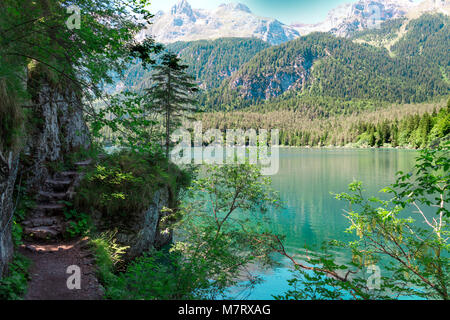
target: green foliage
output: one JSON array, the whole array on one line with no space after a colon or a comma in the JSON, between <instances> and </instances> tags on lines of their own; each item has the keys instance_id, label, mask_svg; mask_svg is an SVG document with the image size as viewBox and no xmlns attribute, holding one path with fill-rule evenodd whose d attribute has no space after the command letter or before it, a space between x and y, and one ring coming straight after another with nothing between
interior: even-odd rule
<instances>
[{"instance_id":1,"label":"green foliage","mask_svg":"<svg viewBox=\"0 0 450 320\"><path fill-rule=\"evenodd\" d=\"M437 148L429 150L423 150L416 161L415 170L415 174L399 172L399 177L397 181L388 191L394 194L396 198L396 203L404 208L407 204L412 204L416 206L421 205L431 208L435 208L435 214L450 217L450 212L448 206L449 199L448 195L450 184L450 140Z\"/></svg>"},{"instance_id":2,"label":"green foliage","mask_svg":"<svg viewBox=\"0 0 450 320\"><path fill-rule=\"evenodd\" d=\"M91 221L90 216L84 213L80 213L75 209L71 209L69 210L65 210L64 214L65 218L68 222L66 229L66 235L69 239L84 235L91 229Z\"/></svg>"},{"instance_id":3,"label":"green foliage","mask_svg":"<svg viewBox=\"0 0 450 320\"><path fill-rule=\"evenodd\" d=\"M327 298L334 297L341 298L346 295L355 299L396 299L400 297L411 297L427 299L449 299L448 287L450 283L450 266L448 238L450 234L447 201L450 161L449 152L450 144L447 143L435 150L423 150L417 160L415 175L399 173L397 182L382 191L393 197L387 201L375 197L365 198L361 182L355 182L349 185L350 192L337 195L337 199L349 202L350 210L344 212L350 223L347 232L354 234L357 240L347 243L334 242L329 246L344 248L352 252L353 260L343 265L336 265L332 255L312 254L314 258L308 262L315 267L311 270L315 273L306 277L306 286L298 288L296 278L290 282L294 288L279 299L285 299L309 297L314 298ZM378 288L371 287L368 280L364 276L364 268L373 265L379 266L382 271ZM414 209L414 217L406 214L405 209ZM300 277L305 274L306 267L298 263L302 271ZM320 279L325 275L332 275L331 279ZM311 285L319 287L311 289Z\"/></svg>"},{"instance_id":4,"label":"green foliage","mask_svg":"<svg viewBox=\"0 0 450 320\"><path fill-rule=\"evenodd\" d=\"M20 246L22 243L23 229L21 225L17 222L14 220L13 219L12 231L11 231L13 243L14 243L15 247Z\"/></svg>"},{"instance_id":5,"label":"green foliage","mask_svg":"<svg viewBox=\"0 0 450 320\"><path fill-rule=\"evenodd\" d=\"M113 227L116 222L127 222L127 212L139 212L146 210L153 200L154 192L163 187L169 186L174 199L178 197L178 192L189 183L189 174L171 165L170 173L166 173L166 163L163 157L158 158L147 153L142 154L129 151L122 151L106 156L101 163L88 170L77 192L74 203L76 210L90 215L100 212Z\"/></svg>"},{"instance_id":6,"label":"green foliage","mask_svg":"<svg viewBox=\"0 0 450 320\"><path fill-rule=\"evenodd\" d=\"M91 238L90 243L92 244L96 262L97 270L97 275L100 281L108 288L115 279L115 272L120 269L124 262L122 257L126 252L129 247L119 245L115 238L117 231L107 231Z\"/></svg>"},{"instance_id":7,"label":"green foliage","mask_svg":"<svg viewBox=\"0 0 450 320\"><path fill-rule=\"evenodd\" d=\"M104 142L141 153L160 154L162 150L160 142L163 137L166 141L166 157L167 159L170 143L170 135L181 123L181 119L188 117L191 112L195 110L193 106L196 102L193 98L193 93L198 90L192 78L185 73L187 66L181 64L180 59L172 53L165 53L161 58L159 64L153 66L150 84L144 86L145 93L126 91L112 96L108 104L98 110L95 115L88 117L94 136Z\"/></svg>"},{"instance_id":8,"label":"green foliage","mask_svg":"<svg viewBox=\"0 0 450 320\"><path fill-rule=\"evenodd\" d=\"M202 274L197 273L199 270L188 264L184 263L182 258L179 254L160 251L154 251L148 252L133 261L123 270L124 266L124 262L121 258L128 248L118 245L115 239L115 232L111 231L103 234L91 240L94 248L99 279L106 288L105 298L116 300L145 300L192 299L201 297L201 288L205 289L209 288L209 280Z\"/></svg>"},{"instance_id":9,"label":"green foliage","mask_svg":"<svg viewBox=\"0 0 450 320\"><path fill-rule=\"evenodd\" d=\"M85 212L91 214L97 211L101 212L110 217L121 217L126 219L127 212L136 212L146 209L152 200L154 191L166 180L163 172L159 168L159 161L149 156L142 156L133 152L122 151L108 156L98 165L88 171L80 186L75 199L75 208L81 212Z\"/></svg>"},{"instance_id":10,"label":"green foliage","mask_svg":"<svg viewBox=\"0 0 450 320\"><path fill-rule=\"evenodd\" d=\"M162 137L160 121L160 115L156 112L152 112L146 98L142 94L130 92L124 92L111 97L109 102L104 108L100 108L94 116L89 116L88 119L91 127L92 135L103 143L111 144L123 148L130 149L136 152L144 153L157 154L161 153L161 147L158 143Z\"/></svg>"},{"instance_id":11,"label":"green foliage","mask_svg":"<svg viewBox=\"0 0 450 320\"><path fill-rule=\"evenodd\" d=\"M258 39L244 38L224 38L215 40L204 40L189 42L177 42L166 47L173 52L178 53L183 62L189 66L187 73L193 76L200 83L200 87L207 89L218 87L224 79L228 78L244 64L252 58L259 52L269 47L268 43Z\"/></svg>"},{"instance_id":12,"label":"green foliage","mask_svg":"<svg viewBox=\"0 0 450 320\"><path fill-rule=\"evenodd\" d=\"M167 53L162 56L162 60L161 64L155 67L155 72L152 78L152 85L146 89L146 96L149 101L151 110L159 114L164 118L166 159L169 159L170 136L173 132L181 123L181 119L196 110L194 106L196 102L193 98L193 93L198 91L197 85L194 83L193 78L186 73L187 66L182 64L179 58L174 53Z\"/></svg>"},{"instance_id":13,"label":"green foliage","mask_svg":"<svg viewBox=\"0 0 450 320\"><path fill-rule=\"evenodd\" d=\"M442 108L438 113L434 112L431 116L427 111L422 115L409 115L399 121L397 120L384 120L383 122L376 124L361 121L352 128L357 136L355 143L364 144L368 146L382 146L387 144L393 146L410 146L414 148L424 148L431 145L435 145L444 140L448 139L450 132L450 117L449 108ZM378 139L368 139L366 138L375 135Z\"/></svg>"},{"instance_id":14,"label":"green foliage","mask_svg":"<svg viewBox=\"0 0 450 320\"><path fill-rule=\"evenodd\" d=\"M450 40L448 36L450 32L449 17L443 14L424 14L418 19L412 20L406 27L407 33L397 42L393 45L392 50L395 54L403 57L413 64L425 68L430 68L435 76L442 77L439 66L443 68L445 74L449 75L450 69L450 58L447 52L450 45Z\"/></svg>"},{"instance_id":15,"label":"green foliage","mask_svg":"<svg viewBox=\"0 0 450 320\"><path fill-rule=\"evenodd\" d=\"M225 290L236 282L239 274L252 262L273 263L269 256L271 251L269 247L263 244L261 239L268 233L267 220L265 213L268 209L279 205L278 197L270 187L270 179L263 178L258 167L246 164L231 166L208 166L200 173L200 177L194 181L187 196L190 200L180 209L182 217L179 223L178 229L182 240L175 244L172 251L180 253L188 268L195 268L195 273L209 280L210 286L206 292L208 296L219 297L225 294Z\"/></svg>"},{"instance_id":16,"label":"green foliage","mask_svg":"<svg viewBox=\"0 0 450 320\"><path fill-rule=\"evenodd\" d=\"M1 78L0 83L0 152L6 150L17 149L20 140L19 139L22 133L24 116L22 110L18 104L18 99L15 92L7 86L5 80Z\"/></svg>"},{"instance_id":17,"label":"green foliage","mask_svg":"<svg viewBox=\"0 0 450 320\"><path fill-rule=\"evenodd\" d=\"M13 260L10 264L8 268L9 272L6 276L0 279L0 300L21 300L27 290L29 277L28 270L30 266L31 262L25 257L21 255L16 253Z\"/></svg>"},{"instance_id":18,"label":"green foliage","mask_svg":"<svg viewBox=\"0 0 450 320\"><path fill-rule=\"evenodd\" d=\"M102 234L90 241L93 245L96 259L97 270L97 274L100 280L106 289L105 298L116 300L132 299L136 300L173 299L194 299L202 296L201 288L208 289L210 285L208 280L204 274L198 274L199 270L188 264L184 263L182 258L179 254L160 251L155 251L149 252L131 262L125 270L121 270L124 268L124 262L121 258L128 248L118 245L115 239L115 231L102 233Z\"/></svg>"},{"instance_id":19,"label":"green foliage","mask_svg":"<svg viewBox=\"0 0 450 320\"><path fill-rule=\"evenodd\" d=\"M21 224L26 218L28 213L35 207L35 201L29 193L27 192L26 187L22 186L19 182L15 187L14 197L16 205L13 218L12 225L12 237L15 248L18 248L22 243L23 228L22 228Z\"/></svg>"},{"instance_id":20,"label":"green foliage","mask_svg":"<svg viewBox=\"0 0 450 320\"><path fill-rule=\"evenodd\" d=\"M375 42L381 42L394 39L399 31L401 27L405 22L407 18L399 18L397 19L388 20L380 24L379 28L373 28L360 31L354 33L351 37L352 39L359 40L361 39L366 41Z\"/></svg>"},{"instance_id":21,"label":"green foliage","mask_svg":"<svg viewBox=\"0 0 450 320\"><path fill-rule=\"evenodd\" d=\"M121 74L127 64L138 57L145 63L152 63L151 54L161 51L161 46L154 44L153 39L146 39L139 44L134 40L137 33L143 29L151 16L145 8L149 2L145 0L129 0L125 6L122 0L66 0L62 1L44 0L31 1L13 0L5 0L0 3L0 73L2 77L0 84L0 150L17 150L26 133L23 129L40 122L36 119L25 119L25 104L33 104L42 85L46 83L65 92L69 90L83 96L85 102L90 102L97 98L103 98L103 85L113 82L112 74ZM67 12L67 8L72 5L78 6L81 13L80 28L69 28L66 24L70 16ZM144 19L134 19L137 14Z\"/></svg>"},{"instance_id":22,"label":"green foliage","mask_svg":"<svg viewBox=\"0 0 450 320\"><path fill-rule=\"evenodd\" d=\"M180 219L172 226L179 234L180 241L176 242L167 252L150 252L132 262L125 271L110 279L106 285L106 296L111 299L212 299L226 296L226 290L232 285L237 283L237 279L251 262L272 262L269 256L270 248L261 244L261 239L265 237L264 218L263 214L268 208L278 205L278 200L269 186L270 181L262 177L260 171L256 166L242 165L217 167L209 165L198 179L192 184L189 193L185 195L185 204L176 212ZM250 223L251 215L258 215L259 222Z\"/></svg>"},{"instance_id":23,"label":"green foliage","mask_svg":"<svg viewBox=\"0 0 450 320\"><path fill-rule=\"evenodd\" d=\"M342 146L371 147L396 147L423 148L429 146L434 146L449 138L450 130L450 118L449 107L445 106L445 102L428 104L398 105L370 107L366 103L367 110L362 110L364 105L342 105L343 110L351 110L356 107L359 111L347 111L342 116L321 106L321 98L307 106L296 106L300 109L285 110L263 110L263 112L257 110L235 111L203 113L198 117L202 122L205 131L211 128L217 128L223 130L230 128L243 128L280 129L280 144L287 146Z\"/></svg>"},{"instance_id":24,"label":"green foliage","mask_svg":"<svg viewBox=\"0 0 450 320\"><path fill-rule=\"evenodd\" d=\"M244 64L260 51L270 47L268 43L258 39L240 38L223 38L215 40L204 40L188 42L178 42L167 45L167 50L176 53L184 63L190 67L185 72L194 77L199 84L200 88L208 90L219 86L223 80L228 78ZM152 70L145 70L140 62L131 65L125 73L123 82L126 88L132 88L138 91L145 88L151 80L151 74Z\"/></svg>"},{"instance_id":25,"label":"green foliage","mask_svg":"<svg viewBox=\"0 0 450 320\"><path fill-rule=\"evenodd\" d=\"M5 0L1 5L0 30L2 34L0 45L0 55L3 67L5 61L12 63L13 69L7 69L6 77L11 76L11 83L19 82L13 79L16 65L23 68L32 60L38 63L40 74L55 84L62 80L71 82L76 88L83 87L94 94L99 94L97 86L104 81L108 82L112 81L109 71L113 70L120 73L125 63L136 56L140 56L137 44L134 39L135 35L144 27L144 23L138 23L133 16L142 13L146 20L152 18L144 8L148 1L134 0L128 2L126 8L121 1L89 0L65 1L54 1L42 0L30 2L15 0ZM69 29L65 24L69 17L66 11L67 6L75 4L80 8L81 16L80 28ZM98 19L99 15L105 19Z\"/></svg>"},{"instance_id":26,"label":"green foliage","mask_svg":"<svg viewBox=\"0 0 450 320\"><path fill-rule=\"evenodd\" d=\"M199 269L193 267L194 265L184 263L178 255L159 252L153 252L145 254L134 261L128 266L127 270L119 275L108 283L106 298L117 300L182 300L204 298L205 291L209 288L210 284L205 274L198 274Z\"/></svg>"}]
</instances>

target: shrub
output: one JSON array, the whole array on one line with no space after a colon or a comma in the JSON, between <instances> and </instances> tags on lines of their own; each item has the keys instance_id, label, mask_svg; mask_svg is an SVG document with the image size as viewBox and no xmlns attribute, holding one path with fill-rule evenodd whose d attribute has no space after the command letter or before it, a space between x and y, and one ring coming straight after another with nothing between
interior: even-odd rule
<instances>
[{"instance_id":1,"label":"shrub","mask_svg":"<svg viewBox=\"0 0 450 320\"><path fill-rule=\"evenodd\" d=\"M94 237L91 241L93 248L97 266L97 275L99 279L103 284L107 284L111 282L115 277L114 272L120 267L123 262L122 257L125 253L128 248L129 247L121 246L116 242L115 238L116 232L114 231L108 231L110 232L105 232L96 237Z\"/></svg>"},{"instance_id":2,"label":"shrub","mask_svg":"<svg viewBox=\"0 0 450 320\"><path fill-rule=\"evenodd\" d=\"M85 235L91 228L91 221L90 216L84 213L80 213L74 209L64 211L65 218L68 222L68 226L66 228L66 237L71 238L76 238L74 237Z\"/></svg>"},{"instance_id":3,"label":"shrub","mask_svg":"<svg viewBox=\"0 0 450 320\"><path fill-rule=\"evenodd\" d=\"M204 298L204 291L210 290L210 283L204 274L199 274L192 263L184 261L179 254L159 251L160 252L147 252L143 256L138 258L129 265L126 271L121 273L114 277L109 278L109 282L107 283L106 298L117 300L177 300L182 299L184 300Z\"/></svg>"},{"instance_id":4,"label":"shrub","mask_svg":"<svg viewBox=\"0 0 450 320\"><path fill-rule=\"evenodd\" d=\"M133 152L123 151L118 153L110 155L99 164L89 171L80 186L75 199L75 207L78 211L83 212L92 213L96 211L100 212L113 219L122 219L127 216L127 212L138 212L147 209L151 203L155 191L164 186L169 186L174 200L179 190L183 185L187 185L189 180L188 175L173 166L170 167L169 174L165 172L166 162L161 159L151 157L150 155L140 155Z\"/></svg>"},{"instance_id":5,"label":"shrub","mask_svg":"<svg viewBox=\"0 0 450 320\"><path fill-rule=\"evenodd\" d=\"M29 259L17 253L14 257L13 262L10 263L9 268L9 274L5 277L0 280L0 300L21 300L26 291L28 284L29 277L28 270L31 263Z\"/></svg>"}]
</instances>

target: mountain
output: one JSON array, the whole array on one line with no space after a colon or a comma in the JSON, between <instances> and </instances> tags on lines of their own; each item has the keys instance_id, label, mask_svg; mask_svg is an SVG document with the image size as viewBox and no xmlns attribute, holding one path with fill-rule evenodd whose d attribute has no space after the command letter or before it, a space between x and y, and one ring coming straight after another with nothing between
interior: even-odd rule
<instances>
[{"instance_id":1,"label":"mountain","mask_svg":"<svg viewBox=\"0 0 450 320\"><path fill-rule=\"evenodd\" d=\"M226 79L229 77L258 53L270 47L268 43L255 38L225 38L214 40L202 40L190 42L178 42L167 45L167 49L178 54L185 64L189 66L187 72L195 77L202 89L209 89L217 87Z\"/></svg>"},{"instance_id":2,"label":"mountain","mask_svg":"<svg viewBox=\"0 0 450 320\"><path fill-rule=\"evenodd\" d=\"M193 76L197 81L201 89L208 90L214 88L219 87L222 82L229 77L259 52L270 47L268 43L259 39L253 38L224 38L215 40L203 40L187 42L178 42L166 45L166 49L179 55L184 64L188 65L187 73ZM130 66L125 73L124 77L115 88L110 91L117 92L125 88L129 88L140 89L149 86L151 71L144 69L140 62Z\"/></svg>"},{"instance_id":3,"label":"mountain","mask_svg":"<svg viewBox=\"0 0 450 320\"><path fill-rule=\"evenodd\" d=\"M423 13L442 13L448 15L450 14L450 0L425 0L419 3L409 0L361 0L352 4L344 4L330 11L327 17L323 22L315 24L305 24L299 23L290 25L302 35L306 35L312 32L330 32L338 36L344 37L348 37L356 32L369 29L378 29L383 22L395 19L404 18L412 19L420 17Z\"/></svg>"},{"instance_id":4,"label":"mountain","mask_svg":"<svg viewBox=\"0 0 450 320\"><path fill-rule=\"evenodd\" d=\"M313 33L299 39L263 50L245 64L218 88L211 91L202 99L202 104L208 108L221 109L237 109L255 105L270 105L275 108L284 106L295 107L306 101L316 104L321 100L327 100L333 104L337 101L374 101L394 103L424 102L431 98L450 94L450 58L447 51L450 46L450 36L449 17L442 14L426 14L417 19L409 21L405 28L405 34L392 45L390 52L383 47L378 47L325 33ZM385 32L384 24L379 31L374 29L372 33ZM392 26L392 20L385 23Z\"/></svg>"},{"instance_id":5,"label":"mountain","mask_svg":"<svg viewBox=\"0 0 450 320\"><path fill-rule=\"evenodd\" d=\"M377 27L381 22L402 17L406 15L409 10L414 6L413 0L379 0L375 1L369 0L362 0L352 4L344 4L330 11L325 21L317 24L308 25L300 24L294 24L293 26L300 34L305 35L314 32L331 32L338 36L346 37L353 33L353 32Z\"/></svg>"},{"instance_id":6,"label":"mountain","mask_svg":"<svg viewBox=\"0 0 450 320\"><path fill-rule=\"evenodd\" d=\"M243 4L222 4L217 9L210 11L202 9L193 9L186 0L181 0L179 3L172 7L171 11L166 13L161 11L157 13L153 19L153 24L148 27L138 38L142 38L147 35L153 36L156 41L167 44L179 41L190 41L231 37L244 38L257 38L275 45L300 37L300 35L295 29L282 23L275 19L259 17L253 14L249 8Z\"/></svg>"},{"instance_id":7,"label":"mountain","mask_svg":"<svg viewBox=\"0 0 450 320\"><path fill-rule=\"evenodd\" d=\"M448 16L443 14L425 14L416 19L410 20L406 17L385 21L379 28L353 32L350 38L337 37L330 33L313 33L277 46L273 46L259 39L243 38L232 38L171 43L167 45L167 49L177 53L189 67L188 71L206 92L199 98L206 109L240 109L253 105L286 105L286 100L294 106L299 104L299 98L313 105L323 99L325 105L334 107L343 101L378 101L403 103L408 102L422 102L449 92L450 66L448 51L450 44ZM149 85L150 72L145 70L139 63L127 70L125 79L119 85L116 91L123 87L139 89Z\"/></svg>"},{"instance_id":8,"label":"mountain","mask_svg":"<svg viewBox=\"0 0 450 320\"><path fill-rule=\"evenodd\" d=\"M361 0L355 3L345 4L331 10L324 21L316 24L310 24L296 23L288 26L275 19L259 17L253 14L251 10L244 4L236 3L223 4L214 10L193 9L187 0L181 0L168 12L159 11L153 19L153 23L138 37L152 36L159 42L166 44L181 41L207 40L230 37L245 38L257 38L275 45L283 43L313 32L329 32L342 37L349 37L356 32L369 29L378 28L382 22L404 17L410 19L417 18L424 13L443 13L448 15L450 11L450 0L427 0L417 3L412 0Z\"/></svg>"},{"instance_id":9,"label":"mountain","mask_svg":"<svg viewBox=\"0 0 450 320\"><path fill-rule=\"evenodd\" d=\"M422 14L427 13L433 14L434 13L440 13L446 15L450 15L450 0L424 0L409 9L406 15L407 19L414 19L419 18Z\"/></svg>"}]
</instances>

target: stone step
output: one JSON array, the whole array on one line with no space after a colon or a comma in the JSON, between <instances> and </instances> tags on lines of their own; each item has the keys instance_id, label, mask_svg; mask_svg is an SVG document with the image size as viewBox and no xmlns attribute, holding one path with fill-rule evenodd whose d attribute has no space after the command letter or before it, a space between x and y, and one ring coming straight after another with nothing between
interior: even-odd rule
<instances>
[{"instance_id":1,"label":"stone step","mask_svg":"<svg viewBox=\"0 0 450 320\"><path fill-rule=\"evenodd\" d=\"M72 180L70 179L49 179L45 182L52 185L58 185L69 186L72 182Z\"/></svg>"},{"instance_id":2,"label":"stone step","mask_svg":"<svg viewBox=\"0 0 450 320\"><path fill-rule=\"evenodd\" d=\"M67 171L63 172L60 172L59 174L64 177L71 177L79 175L80 173L76 171Z\"/></svg>"},{"instance_id":3,"label":"stone step","mask_svg":"<svg viewBox=\"0 0 450 320\"><path fill-rule=\"evenodd\" d=\"M64 204L55 203L53 204L49 203L51 204L40 204L35 207L35 210L38 211L43 212L49 215L58 215L58 214L63 212L66 207L66 205Z\"/></svg>"},{"instance_id":4,"label":"stone step","mask_svg":"<svg viewBox=\"0 0 450 320\"><path fill-rule=\"evenodd\" d=\"M74 163L75 166L81 167L85 167L90 165L90 163L91 165L93 161L92 159L88 159L86 160Z\"/></svg>"},{"instance_id":5,"label":"stone step","mask_svg":"<svg viewBox=\"0 0 450 320\"><path fill-rule=\"evenodd\" d=\"M73 180L69 179L50 179L45 182L55 191L58 192L67 191L68 187L72 184Z\"/></svg>"},{"instance_id":6,"label":"stone step","mask_svg":"<svg viewBox=\"0 0 450 320\"><path fill-rule=\"evenodd\" d=\"M54 227L48 226L41 226L43 227L39 227L25 228L24 231L25 236L32 238L44 240L52 239L56 238L61 235L61 231Z\"/></svg>"},{"instance_id":7,"label":"stone step","mask_svg":"<svg viewBox=\"0 0 450 320\"><path fill-rule=\"evenodd\" d=\"M39 218L35 218L22 222L23 226L28 228L43 227L50 227L62 222L62 220L57 218L58 217L41 217Z\"/></svg>"},{"instance_id":8,"label":"stone step","mask_svg":"<svg viewBox=\"0 0 450 320\"><path fill-rule=\"evenodd\" d=\"M69 195L67 192L50 192L40 191L39 193L39 197L40 199L49 200L63 200L68 199Z\"/></svg>"},{"instance_id":9,"label":"stone step","mask_svg":"<svg viewBox=\"0 0 450 320\"><path fill-rule=\"evenodd\" d=\"M80 177L81 173L77 171L65 171L63 172L59 172L55 173L54 178L58 180L59 179L65 180L70 179L76 179L79 175Z\"/></svg>"}]
</instances>

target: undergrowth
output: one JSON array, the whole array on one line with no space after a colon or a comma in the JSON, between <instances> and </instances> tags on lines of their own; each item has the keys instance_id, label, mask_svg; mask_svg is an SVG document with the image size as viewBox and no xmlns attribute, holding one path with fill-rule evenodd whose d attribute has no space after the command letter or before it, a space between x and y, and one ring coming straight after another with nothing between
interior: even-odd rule
<instances>
[{"instance_id":1,"label":"undergrowth","mask_svg":"<svg viewBox=\"0 0 450 320\"><path fill-rule=\"evenodd\" d=\"M28 272L31 262L29 259L18 253L16 253L13 260L9 265L8 270L9 270L7 276L1 279L0 280L0 300L22 300L28 286L28 282L30 278Z\"/></svg>"},{"instance_id":2,"label":"undergrowth","mask_svg":"<svg viewBox=\"0 0 450 320\"><path fill-rule=\"evenodd\" d=\"M155 192L164 187L170 187L173 200L177 198L177 192L184 186L188 185L190 180L189 175L181 171L176 166L171 167L170 174L166 172L166 162L162 159L152 156L139 155L132 152L123 151L106 157L96 165L89 169L78 190L74 201L75 207L78 211L93 214L98 211L111 222L113 228L116 221L126 221L127 214L147 210L153 200Z\"/></svg>"}]
</instances>

